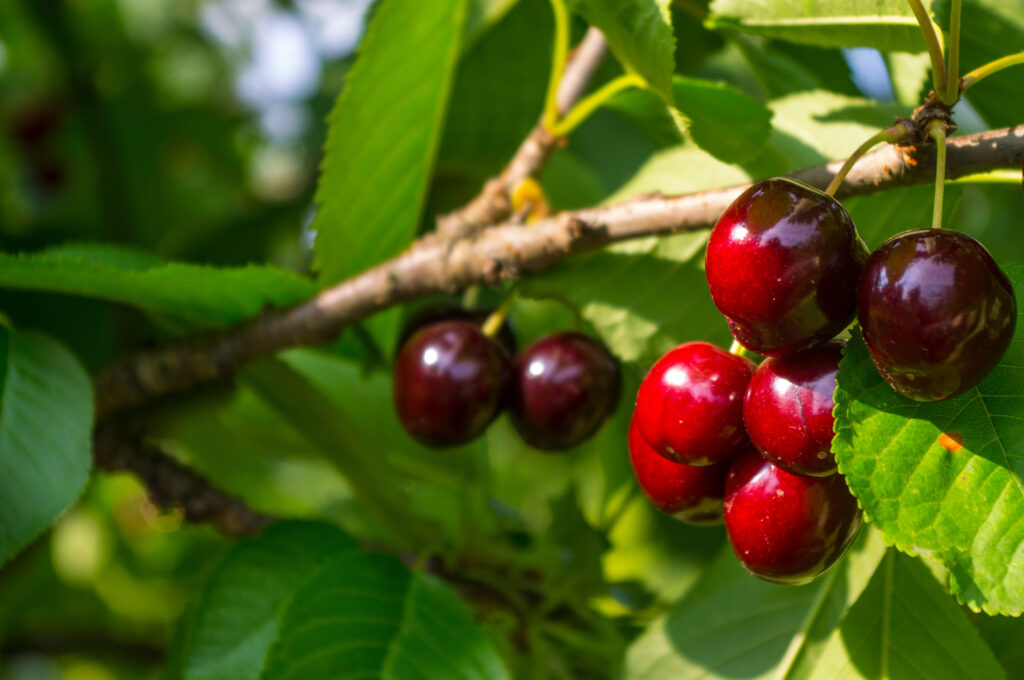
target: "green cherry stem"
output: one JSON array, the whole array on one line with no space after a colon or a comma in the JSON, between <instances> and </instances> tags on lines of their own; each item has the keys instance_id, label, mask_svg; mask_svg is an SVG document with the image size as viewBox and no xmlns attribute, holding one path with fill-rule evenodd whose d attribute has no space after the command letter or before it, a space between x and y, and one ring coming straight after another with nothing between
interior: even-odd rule
<instances>
[{"instance_id":1,"label":"green cherry stem","mask_svg":"<svg viewBox=\"0 0 1024 680\"><path fill-rule=\"evenodd\" d=\"M871 137L858 147L844 163L826 188L825 193L833 197L850 171L858 160L869 150L879 143L895 143L903 140L909 133L907 126L901 122L880 131Z\"/></svg>"},{"instance_id":2,"label":"green cherry stem","mask_svg":"<svg viewBox=\"0 0 1024 680\"><path fill-rule=\"evenodd\" d=\"M964 91L981 80L997 72L1014 65L1024 64L1024 52L1006 56L988 63L970 72L963 77L961 90Z\"/></svg>"},{"instance_id":3,"label":"green cherry stem","mask_svg":"<svg viewBox=\"0 0 1024 680\"><path fill-rule=\"evenodd\" d=\"M942 216L946 167L946 130L944 122L936 120L930 123L928 129L929 134L936 142L936 170L935 193L932 228L942 228Z\"/></svg>"},{"instance_id":4,"label":"green cherry stem","mask_svg":"<svg viewBox=\"0 0 1024 680\"><path fill-rule=\"evenodd\" d=\"M630 87L645 87L645 81L639 76L635 74L625 74L617 77L605 84L600 88L577 103L567 114L564 118L548 128L551 133L558 137L566 136L577 127L598 108L619 92Z\"/></svg>"},{"instance_id":5,"label":"green cherry stem","mask_svg":"<svg viewBox=\"0 0 1024 680\"><path fill-rule=\"evenodd\" d=\"M951 8L948 53L947 87L940 97L941 102L949 107L955 104L960 94L959 66L961 15L961 0L952 0Z\"/></svg>"},{"instance_id":6,"label":"green cherry stem","mask_svg":"<svg viewBox=\"0 0 1024 680\"><path fill-rule=\"evenodd\" d=\"M488 337L495 337L500 330L509 312L512 303L516 295L514 287L498 307L491 313L481 326L481 332Z\"/></svg>"},{"instance_id":7,"label":"green cherry stem","mask_svg":"<svg viewBox=\"0 0 1024 680\"><path fill-rule=\"evenodd\" d=\"M947 89L947 75L943 55L943 50L931 18L920 0L907 0L921 29L925 41L932 65L934 90L941 96Z\"/></svg>"},{"instance_id":8,"label":"green cherry stem","mask_svg":"<svg viewBox=\"0 0 1024 680\"><path fill-rule=\"evenodd\" d=\"M552 64L548 84L543 113L543 125L551 132L558 122L559 116L557 101L558 88L568 60L569 42L569 13L564 0L550 0L554 15L555 30L553 48Z\"/></svg>"},{"instance_id":9,"label":"green cherry stem","mask_svg":"<svg viewBox=\"0 0 1024 680\"><path fill-rule=\"evenodd\" d=\"M739 341L734 339L729 348L729 353L738 356L743 357L747 357L748 350L744 346L739 343Z\"/></svg>"}]
</instances>

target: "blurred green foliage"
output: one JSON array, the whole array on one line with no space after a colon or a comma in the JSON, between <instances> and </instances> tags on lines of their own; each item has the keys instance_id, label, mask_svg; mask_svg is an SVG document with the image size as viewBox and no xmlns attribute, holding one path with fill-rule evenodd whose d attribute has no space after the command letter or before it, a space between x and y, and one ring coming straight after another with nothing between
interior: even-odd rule
<instances>
[{"instance_id":1,"label":"blurred green foliage","mask_svg":"<svg viewBox=\"0 0 1024 680\"><path fill-rule=\"evenodd\" d=\"M638 493L625 457L625 434L637 382L657 354L683 339L724 339L726 330L703 289L701 233L661 240L643 240L574 259L526 283L510 317L521 347L552 329L579 327L603 337L628 363L619 410L599 435L568 456L548 456L525 447L503 418L479 441L452 451L428 451L409 441L394 422L387 371L393 340L349 330L332 347L289 351L274 365L255 365L235 382L169 405L149 425L163 447L257 509L283 516L329 520L364 542L394 538L335 462L352 457L386 462L402 500L429 528L433 541L418 557L502 564L503 573L465 571L474 587L526 592L555 614L531 620L516 602L489 603L477 612L520 676L605 677L617 673L627 644L678 600L684 603L722 551L724 531L683 526L655 512ZM61 243L115 242L154 259L206 265L271 264L309 278L313 197L329 112L355 57L343 41L325 41L312 0L10 0L0 3L0 251L36 253ZM175 632L197 589L231 545L209 528L183 526L180 515L156 510L133 478L95 474L83 498L57 524L0 571L0 680L118 680L174 677L182 643ZM650 191L679 192L738 183L844 155L897 112L907 114L907 96L925 82L920 61L888 54L900 105L864 99L839 51L705 29L706 1L672 2L675 60L662 53L657 66L740 90L760 123L770 110L773 128L757 156L729 166L683 138L669 116L641 93L626 93L587 120L545 168L540 180L553 210L586 206ZM498 171L539 116L548 73L552 15L546 0L473 1L419 228L473 196L484 179ZM0 310L19 327L44 330L67 344L91 371L132 349L155 345L183 329L160 314L59 292L0 290ZM1024 240L1019 237L1020 184L990 182L948 192L947 220L984 241L1002 263L1024 261ZM851 200L850 210L873 245L930 215L929 189ZM973 621L1011 677L1024 672L1019 622L974 616ZM965 43L965 56L979 60L1020 40L1014 12L985 1L965 25L1000 23L997 43ZM994 82L978 93L975 125L1017 123ZM305 36L307 51L266 54L269 26ZM327 435L301 421L302 410L330 412ZM357 36L366 3L340 1ZM472 292L480 306L497 304L503 290ZM440 296L403 307L406 318L425 304L462 299ZM605 81L622 70L609 58L597 75ZM578 2L603 20L609 3ZM277 86L254 94L253 72ZM274 393L279 384L303 385L303 392ZM623 34L619 49L632 55L635 45ZM586 27L577 17L572 32L577 39ZM56 287L40 275L42 291Z\"/></svg>"}]
</instances>

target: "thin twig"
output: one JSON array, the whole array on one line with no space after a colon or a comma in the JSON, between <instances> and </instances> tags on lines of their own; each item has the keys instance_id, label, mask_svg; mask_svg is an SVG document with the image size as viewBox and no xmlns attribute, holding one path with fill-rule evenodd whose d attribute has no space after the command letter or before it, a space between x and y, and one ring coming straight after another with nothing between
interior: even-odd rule
<instances>
[{"instance_id":1,"label":"thin twig","mask_svg":"<svg viewBox=\"0 0 1024 680\"><path fill-rule=\"evenodd\" d=\"M163 509L181 509L186 521L192 523L209 523L228 537L238 537L257 534L272 518L251 510L242 499L229 495L213 486L205 479L138 435L131 435L101 425L94 436L94 458L98 467L107 472L123 471L133 473L145 486L154 504Z\"/></svg>"},{"instance_id":2,"label":"thin twig","mask_svg":"<svg viewBox=\"0 0 1024 680\"><path fill-rule=\"evenodd\" d=\"M289 309L268 311L247 323L214 336L202 337L125 359L96 377L97 407L101 418L151 401L163 395L191 391L204 382L227 378L251 361L290 347L329 342L342 328L390 306L438 292L457 292L471 285L492 285L549 267L569 255L627 239L709 228L745 185L680 196L645 196L619 204L558 214L525 227L517 223L500 224L471 237L447 241L425 241L401 255L319 293L316 297ZM915 151L888 145L862 157L837 192L839 199L934 181L935 147ZM947 179L998 169L1020 167L1024 151L1024 125L950 140L947 151ZM837 161L792 173L794 177L819 188L826 187L844 162Z\"/></svg>"},{"instance_id":3,"label":"thin twig","mask_svg":"<svg viewBox=\"0 0 1024 680\"><path fill-rule=\"evenodd\" d=\"M530 132L499 176L492 178L486 182L480 194L462 208L439 218L437 222L437 233L443 239L447 239L467 235L508 218L511 214L510 193L521 181L534 175L542 169L551 153L558 145L559 139L539 122ZM607 44L598 29L590 28L571 57L559 85L557 99L559 111L564 114L579 99L604 56Z\"/></svg>"}]
</instances>

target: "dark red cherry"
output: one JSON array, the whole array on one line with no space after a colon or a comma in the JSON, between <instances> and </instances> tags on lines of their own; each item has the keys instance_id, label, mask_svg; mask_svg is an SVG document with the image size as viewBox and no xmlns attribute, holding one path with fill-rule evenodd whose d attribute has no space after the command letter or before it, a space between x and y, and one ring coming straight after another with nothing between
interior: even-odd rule
<instances>
[{"instance_id":1,"label":"dark red cherry","mask_svg":"<svg viewBox=\"0 0 1024 680\"><path fill-rule=\"evenodd\" d=\"M414 333L404 345L396 360L393 382L394 403L401 424L416 439L425 445L437 447L466 443L481 434L506 404L511 372L511 360L502 346L486 335L474 324L461 321L448 321L427 326Z\"/></svg>"},{"instance_id":2,"label":"dark red cherry","mask_svg":"<svg viewBox=\"0 0 1024 680\"><path fill-rule=\"evenodd\" d=\"M476 309L468 309L451 304L438 304L423 307L417 310L408 317L402 327L397 345L399 349L404 346L405 342L417 331L425 326L444 321L466 321L481 327L494 310L486 308ZM513 357L517 350L517 342L512 328L506 319L502 324L495 338L506 350Z\"/></svg>"},{"instance_id":3,"label":"dark red cherry","mask_svg":"<svg viewBox=\"0 0 1024 680\"><path fill-rule=\"evenodd\" d=\"M515 360L510 413L514 426L526 442L536 448L555 451L574 447L594 434L614 409L621 389L621 380L618 362L600 342L579 333L567 332L545 336L528 347Z\"/></svg>"},{"instance_id":4,"label":"dark red cherry","mask_svg":"<svg viewBox=\"0 0 1024 680\"><path fill-rule=\"evenodd\" d=\"M766 459L791 473L815 476L827 476L836 472L836 463L830 448L833 437L833 400L839 363L842 356L842 343L831 342L823 345L765 360L756 370L747 389L743 411L746 430L752 442Z\"/></svg>"},{"instance_id":5,"label":"dark red cherry","mask_svg":"<svg viewBox=\"0 0 1024 680\"><path fill-rule=\"evenodd\" d=\"M727 319L734 337L745 347L763 355L773 356L801 349L832 339L852 321L855 313L857 283L869 252L847 213L835 199L809 186L787 178L774 178L757 183L738 197L721 216L710 235L706 257L706 272L712 300Z\"/></svg>"},{"instance_id":6,"label":"dark red cherry","mask_svg":"<svg viewBox=\"0 0 1024 680\"><path fill-rule=\"evenodd\" d=\"M691 465L708 465L727 459L748 441L743 424L742 408L744 395L755 366L750 360L730 353L706 342L689 342L678 346L661 357L650 370L639 388L636 404L637 425L642 436L653 449L670 460Z\"/></svg>"},{"instance_id":7,"label":"dark red cherry","mask_svg":"<svg viewBox=\"0 0 1024 680\"><path fill-rule=\"evenodd\" d=\"M724 518L728 535L734 551L743 565L757 577L772 583L794 585L810 582L824 573L842 556L855 537L861 524L861 513L842 476L838 474L823 478L794 475L774 465L752 449L733 460L726 483Z\"/></svg>"},{"instance_id":8,"label":"dark red cherry","mask_svg":"<svg viewBox=\"0 0 1024 680\"><path fill-rule=\"evenodd\" d=\"M889 239L870 256L858 288L858 315L866 345L881 376L898 392L916 401L933 401L951 398L975 386L992 370L1006 352L1014 334L1017 310L1012 284L980 242L965 234L941 229L920 229L904 232Z\"/></svg>"},{"instance_id":9,"label":"dark red cherry","mask_svg":"<svg viewBox=\"0 0 1024 680\"><path fill-rule=\"evenodd\" d=\"M722 522L725 482L729 467L729 460L706 466L698 467L673 462L656 453L646 442L640 434L634 416L629 432L629 449L631 463L640 488L652 504L661 511L685 522L698 525L715 524Z\"/></svg>"}]
</instances>

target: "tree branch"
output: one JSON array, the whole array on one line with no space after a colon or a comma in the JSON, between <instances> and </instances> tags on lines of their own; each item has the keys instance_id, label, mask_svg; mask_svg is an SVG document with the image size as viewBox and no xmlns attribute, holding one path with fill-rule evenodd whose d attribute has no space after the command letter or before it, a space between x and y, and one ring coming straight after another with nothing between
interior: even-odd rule
<instances>
[{"instance_id":1,"label":"tree branch","mask_svg":"<svg viewBox=\"0 0 1024 680\"><path fill-rule=\"evenodd\" d=\"M437 219L437 235L444 239L464 236L506 219L511 215L511 193L521 181L534 175L542 169L551 153L560 141L539 122L521 144L516 152L499 176L488 180L478 196L465 206ZM590 28L572 56L560 81L557 96L558 111L565 113L581 96L594 72L600 64L606 51L606 43L602 34L596 28Z\"/></svg>"},{"instance_id":2,"label":"tree branch","mask_svg":"<svg viewBox=\"0 0 1024 680\"><path fill-rule=\"evenodd\" d=\"M239 498L231 496L214 487L204 478L173 459L157 447L147 442L141 436L131 436L102 425L95 433L93 455L98 467L108 472L121 471L131 472L142 481L155 505L163 509L180 508L186 521L192 523L210 523L226 536L234 538L257 534L272 518L253 511Z\"/></svg>"},{"instance_id":3,"label":"tree branch","mask_svg":"<svg viewBox=\"0 0 1024 680\"><path fill-rule=\"evenodd\" d=\"M123 360L98 376L95 381L98 415L104 418L124 409L139 406L163 395L188 391L205 382L227 378L248 362L293 346L327 343L345 326L390 306L433 293L459 291L470 285L492 285L545 269L570 254L594 249L624 239L702 229L711 226L733 199L747 187L739 186L674 197L653 195L610 206L563 213L527 226L514 223L498 225L472 236L453 240L423 239L405 253L327 289L311 299L290 309L268 311L250 322L214 336L203 337ZM934 181L934 149L919 150L887 146L864 156L849 175L837 194L841 198ZM1019 168L1024 157L1024 125L950 140L947 153L947 176L952 179L969 174L1004 168ZM843 162L835 162L798 171L793 176L820 188L826 186Z\"/></svg>"}]
</instances>

